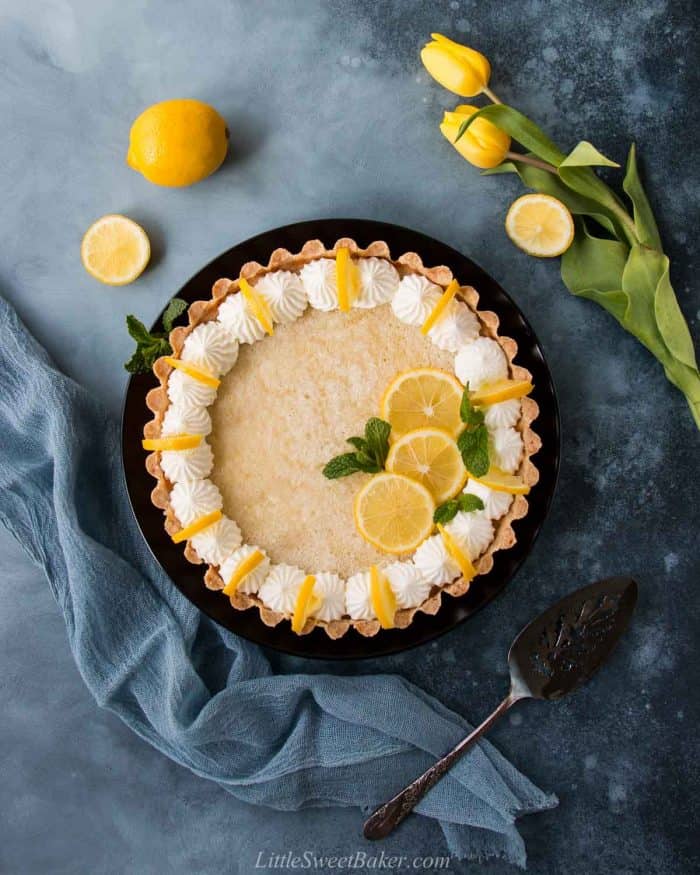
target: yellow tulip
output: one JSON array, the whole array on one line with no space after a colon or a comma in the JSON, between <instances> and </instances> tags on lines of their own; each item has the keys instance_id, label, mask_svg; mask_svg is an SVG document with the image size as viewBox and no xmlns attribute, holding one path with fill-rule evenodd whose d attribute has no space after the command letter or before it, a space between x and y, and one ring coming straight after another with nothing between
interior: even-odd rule
<instances>
[{"instance_id":1,"label":"yellow tulip","mask_svg":"<svg viewBox=\"0 0 700 875\"><path fill-rule=\"evenodd\" d=\"M511 142L510 136L484 117L477 118L470 126L459 140L455 142L461 125L469 116L478 111L479 107L468 105L458 105L453 112L445 112L440 128L441 132L465 159L477 167L484 169L497 166L504 160L510 148Z\"/></svg>"},{"instance_id":2,"label":"yellow tulip","mask_svg":"<svg viewBox=\"0 0 700 875\"><path fill-rule=\"evenodd\" d=\"M488 86L491 70L490 65L486 57L477 51L455 42L439 34L431 34L432 40L421 50L421 60L432 77L445 88L463 97L475 96L484 91L488 92Z\"/></svg>"}]
</instances>

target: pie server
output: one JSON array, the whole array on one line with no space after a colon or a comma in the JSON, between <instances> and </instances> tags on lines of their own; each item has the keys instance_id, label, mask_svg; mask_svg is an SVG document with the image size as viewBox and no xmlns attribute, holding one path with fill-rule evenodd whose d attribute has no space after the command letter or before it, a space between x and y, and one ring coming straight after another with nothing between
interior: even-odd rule
<instances>
[{"instance_id":1,"label":"pie server","mask_svg":"<svg viewBox=\"0 0 700 875\"><path fill-rule=\"evenodd\" d=\"M637 584L631 577L611 577L586 586L572 593L548 609L527 625L513 641L508 655L511 683L509 694L486 719L450 751L391 799L376 810L364 823L364 836L369 839L385 838L411 812L419 801L512 705L524 698L552 700L559 699L586 683L606 660L627 627L637 601Z\"/></svg>"}]
</instances>

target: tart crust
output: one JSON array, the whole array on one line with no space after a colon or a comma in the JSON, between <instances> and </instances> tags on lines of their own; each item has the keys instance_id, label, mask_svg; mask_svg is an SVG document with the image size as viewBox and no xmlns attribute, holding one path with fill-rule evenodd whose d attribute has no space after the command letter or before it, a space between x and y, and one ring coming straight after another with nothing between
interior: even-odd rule
<instances>
[{"instance_id":1,"label":"tart crust","mask_svg":"<svg viewBox=\"0 0 700 875\"><path fill-rule=\"evenodd\" d=\"M351 238L340 238L330 250L319 240L308 241L297 254L281 248L273 251L266 266L251 261L242 266L240 276L250 281L270 272L281 270L297 271L307 263L322 257L334 257L339 248L346 247L357 257L377 257L389 260L402 276L410 272L422 275L444 288L454 279L451 271L447 266L426 267L418 254L408 251L394 260L385 241L375 241L363 250ZM169 335L174 355L179 358L187 335L199 324L216 319L220 303L229 295L238 291L240 281L221 278L214 283L211 299L193 302L188 309L189 325L175 328ZM514 362L518 347L514 339L498 335L499 319L493 311L478 310L479 295L472 286L461 286L458 294L478 316L482 334L498 341L508 360L510 378L522 380L531 379L531 372ZM528 504L526 496L516 495L508 512L494 524L494 538L488 548L475 562L477 576L488 573L493 565L493 555L496 551L511 548L517 540L511 523L527 514ZM538 406L532 398L524 396L521 400L521 417L517 427L522 436L524 451L519 473L527 485L534 486L540 475L531 458L541 447L541 440L531 427L539 412ZM146 395L146 403L154 417L144 426L144 438L160 437L163 418L170 402L167 393L167 381L172 369L163 356L155 362L153 370L160 384ZM160 452L151 452L146 459L146 469L157 481L151 495L152 503L164 512L166 530L171 536L181 528L170 503L171 486L160 466ZM415 607L398 610L395 616L395 628L406 628L418 611L435 615L441 606L443 592L455 598L466 593L476 577L470 582L461 577L441 587L434 587L427 599ZM316 626L322 627L330 638L341 638L351 626L364 636L373 636L381 629L378 620L355 620L348 618L326 621L310 617L300 634L307 634ZM265 625L274 626L290 616L269 609L256 595L237 593L229 598L233 608L241 610L256 607ZM210 590L221 590L225 587L216 567L208 565L204 575L204 583ZM192 545L187 541L184 555L192 564L203 564Z\"/></svg>"}]
</instances>

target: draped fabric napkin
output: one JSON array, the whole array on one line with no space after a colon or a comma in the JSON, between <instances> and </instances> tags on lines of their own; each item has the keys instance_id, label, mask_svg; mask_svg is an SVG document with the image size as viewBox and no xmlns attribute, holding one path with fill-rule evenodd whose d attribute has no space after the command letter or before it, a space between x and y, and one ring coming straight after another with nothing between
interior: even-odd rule
<instances>
[{"instance_id":1,"label":"draped fabric napkin","mask_svg":"<svg viewBox=\"0 0 700 875\"><path fill-rule=\"evenodd\" d=\"M246 802L288 811L308 807L355 806L367 811L388 798L461 738L470 727L463 719L398 675L351 676L273 673L263 650L212 623L181 595L151 556L132 517L123 482L117 424L88 392L59 372L7 303L0 297L0 519L44 572L66 623L71 650L83 678L98 704L116 713L131 729L166 755ZM500 857L524 866L524 844L513 822L520 815L555 806L557 800L539 790L486 742L482 742L417 806L419 814L439 821L452 855L474 859ZM361 813L358 809L358 848L361 844Z\"/></svg>"}]
</instances>

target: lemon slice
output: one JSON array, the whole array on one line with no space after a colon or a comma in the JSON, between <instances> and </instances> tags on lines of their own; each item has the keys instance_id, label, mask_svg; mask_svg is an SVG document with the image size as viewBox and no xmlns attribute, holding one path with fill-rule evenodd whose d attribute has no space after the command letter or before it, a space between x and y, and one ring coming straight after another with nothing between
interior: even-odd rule
<instances>
[{"instance_id":1,"label":"lemon slice","mask_svg":"<svg viewBox=\"0 0 700 875\"><path fill-rule=\"evenodd\" d=\"M433 524L434 501L429 491L421 484L404 476L391 473L380 473L371 478L357 494L354 503L354 515L357 528L362 537L371 544L386 553L399 554L411 552L430 534Z\"/></svg>"},{"instance_id":2,"label":"lemon slice","mask_svg":"<svg viewBox=\"0 0 700 875\"><path fill-rule=\"evenodd\" d=\"M189 540L195 535L217 522L221 519L223 515L221 510L216 510L197 519L189 525L172 535L172 539L173 543L180 543L183 541Z\"/></svg>"},{"instance_id":3,"label":"lemon slice","mask_svg":"<svg viewBox=\"0 0 700 875\"><path fill-rule=\"evenodd\" d=\"M142 448L149 451L170 451L192 449L196 447L201 443L202 435L181 434L166 437L142 440Z\"/></svg>"},{"instance_id":4,"label":"lemon slice","mask_svg":"<svg viewBox=\"0 0 700 875\"><path fill-rule=\"evenodd\" d=\"M517 399L529 394L534 387L530 380L502 380L492 384L487 385L476 391L470 393L469 397L472 404L479 406L489 405L513 399Z\"/></svg>"},{"instance_id":5,"label":"lemon slice","mask_svg":"<svg viewBox=\"0 0 700 875\"><path fill-rule=\"evenodd\" d=\"M528 254L539 257L554 257L563 254L570 246L574 237L574 223L571 214L565 205L557 199L549 195L537 194L527 194L514 201L506 215L505 229L512 242Z\"/></svg>"},{"instance_id":6,"label":"lemon slice","mask_svg":"<svg viewBox=\"0 0 700 875\"><path fill-rule=\"evenodd\" d=\"M380 404L382 418L391 423L393 439L421 427L434 427L441 428L455 436L463 429L463 423L460 416L460 407L464 389L455 376L438 368L422 368L403 372L397 375L385 391Z\"/></svg>"},{"instance_id":7,"label":"lemon slice","mask_svg":"<svg viewBox=\"0 0 700 875\"><path fill-rule=\"evenodd\" d=\"M125 285L133 281L143 272L149 261L151 252L149 239L143 228L132 220L122 215L110 214L99 219L90 226L83 237L81 245L81 260L84 267L91 276L105 284L116 286Z\"/></svg>"},{"instance_id":8,"label":"lemon slice","mask_svg":"<svg viewBox=\"0 0 700 875\"><path fill-rule=\"evenodd\" d=\"M494 491L517 495L524 495L529 493L530 487L520 477L504 472L492 466L486 474L481 477L476 477L470 474L471 478Z\"/></svg>"},{"instance_id":9,"label":"lemon slice","mask_svg":"<svg viewBox=\"0 0 700 875\"><path fill-rule=\"evenodd\" d=\"M318 597L314 595L314 588L316 581L315 575L307 575L301 584L294 608L291 624L292 631L298 634L300 634L310 614L320 605L321 601Z\"/></svg>"},{"instance_id":10,"label":"lemon slice","mask_svg":"<svg viewBox=\"0 0 700 875\"><path fill-rule=\"evenodd\" d=\"M342 313L350 311L353 302L359 292L359 273L357 267L351 259L349 248L342 247L337 250L336 257L336 279L339 309Z\"/></svg>"},{"instance_id":11,"label":"lemon slice","mask_svg":"<svg viewBox=\"0 0 700 875\"><path fill-rule=\"evenodd\" d=\"M224 587L222 591L226 596L230 596L234 595L238 587L245 577L249 574L263 562L265 557L262 551L256 549L251 554L241 561Z\"/></svg>"},{"instance_id":12,"label":"lemon slice","mask_svg":"<svg viewBox=\"0 0 700 875\"><path fill-rule=\"evenodd\" d=\"M394 619L397 608L397 603L396 598L385 575L381 574L375 565L372 565L370 569L370 599L375 612L382 628L386 629L395 627Z\"/></svg>"},{"instance_id":13,"label":"lemon slice","mask_svg":"<svg viewBox=\"0 0 700 875\"><path fill-rule=\"evenodd\" d=\"M432 310L421 327L421 333L426 336L432 328L444 314L449 304L456 294L459 289L459 283L453 279Z\"/></svg>"},{"instance_id":14,"label":"lemon slice","mask_svg":"<svg viewBox=\"0 0 700 875\"><path fill-rule=\"evenodd\" d=\"M439 523L437 527L448 553L455 561L459 567L463 577L467 580L471 580L476 575L476 571L467 553L462 550L454 537Z\"/></svg>"},{"instance_id":15,"label":"lemon slice","mask_svg":"<svg viewBox=\"0 0 700 875\"><path fill-rule=\"evenodd\" d=\"M272 315L268 302L251 286L245 278L239 278L239 285L240 291L248 304L253 314L268 335L273 335L274 331Z\"/></svg>"},{"instance_id":16,"label":"lemon slice","mask_svg":"<svg viewBox=\"0 0 700 875\"><path fill-rule=\"evenodd\" d=\"M391 472L407 476L421 483L429 490L437 504L441 504L461 490L467 480L467 473L459 450L453 436L444 430L433 428L423 428L406 433L391 446L386 461L386 469Z\"/></svg>"},{"instance_id":17,"label":"lemon slice","mask_svg":"<svg viewBox=\"0 0 700 875\"><path fill-rule=\"evenodd\" d=\"M180 370L192 378L203 384L212 388L218 388L221 381L208 372L188 362L185 362L172 356L165 356L166 363L175 369Z\"/></svg>"}]
</instances>

